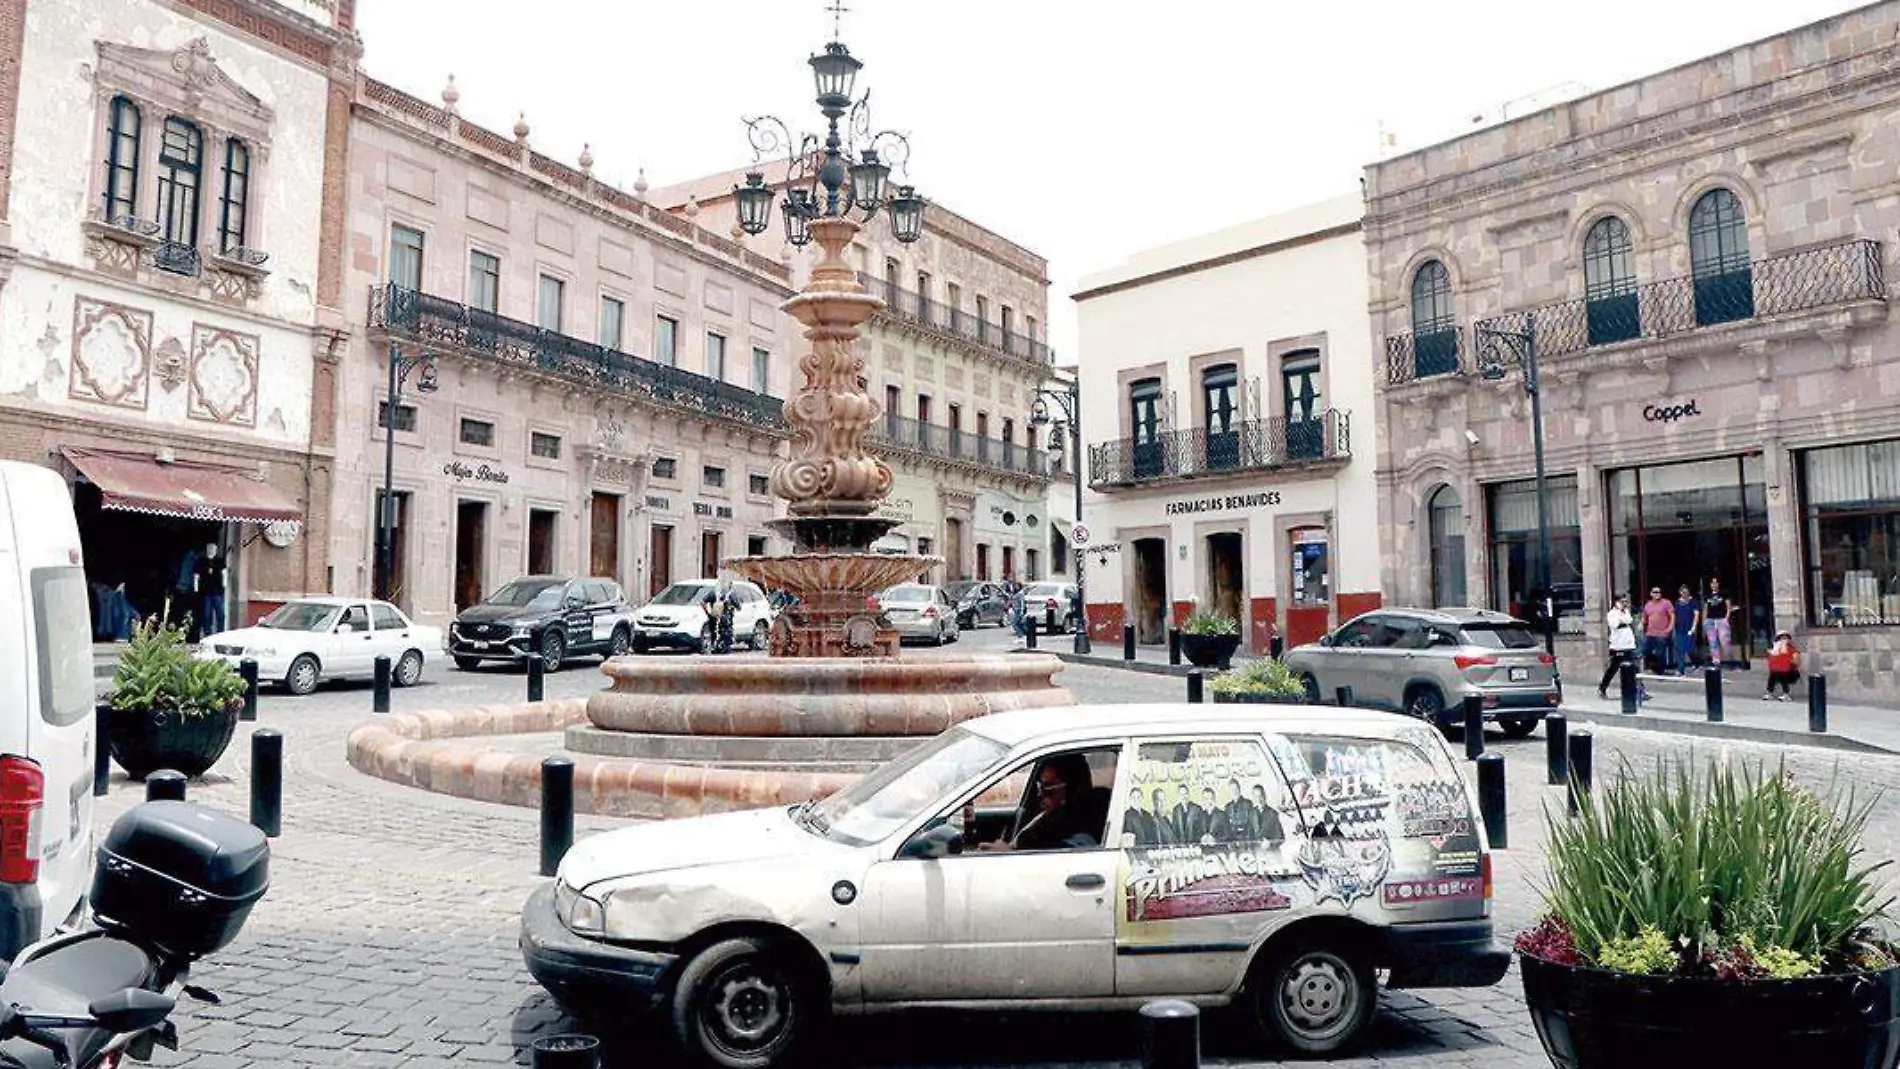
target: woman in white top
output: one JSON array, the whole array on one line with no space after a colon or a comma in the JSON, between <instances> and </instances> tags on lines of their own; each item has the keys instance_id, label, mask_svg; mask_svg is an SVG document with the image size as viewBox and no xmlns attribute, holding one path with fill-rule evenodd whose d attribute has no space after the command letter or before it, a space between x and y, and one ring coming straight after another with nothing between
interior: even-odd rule
<instances>
[{"instance_id":1,"label":"woman in white top","mask_svg":"<svg viewBox=\"0 0 1900 1069\"><path fill-rule=\"evenodd\" d=\"M1607 688L1616 677L1622 664L1634 658L1637 644L1628 594L1620 594L1615 597L1611 608L1606 614L1605 621L1609 644L1609 661L1599 685L1599 698L1608 699Z\"/></svg>"}]
</instances>

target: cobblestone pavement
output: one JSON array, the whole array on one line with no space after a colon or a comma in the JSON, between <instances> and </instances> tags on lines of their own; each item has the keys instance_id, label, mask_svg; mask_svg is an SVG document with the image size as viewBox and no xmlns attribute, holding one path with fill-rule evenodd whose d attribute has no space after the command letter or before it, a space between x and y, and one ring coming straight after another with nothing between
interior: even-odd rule
<instances>
[{"instance_id":1,"label":"cobblestone pavement","mask_svg":"<svg viewBox=\"0 0 1900 1069\"><path fill-rule=\"evenodd\" d=\"M517 910L536 884L536 813L414 791L361 776L343 762L343 737L369 715L369 690L350 686L303 698L266 695L259 725L243 725L227 756L192 797L235 813L247 811L248 735L260 726L286 735L285 833L274 842L273 887L234 946L202 965L194 978L224 997L222 1006L189 1005L180 1013L181 1052L160 1052L159 1064L218 1069L319 1066L430 1067L525 1063L531 1039L582 1027L563 1017L526 974L514 944ZM877 1066L1127 1064L1139 1050L1132 1015L989 1018L914 1014L840 1025L826 1064ZM1389 993L1369 1041L1347 1065L1543 1066L1514 975L1492 990ZM1543 740L1507 743L1493 736L1492 745L1510 759L1511 848L1498 856L1498 920L1505 936L1530 923L1538 910L1530 881L1541 871L1539 808L1560 795L1543 785ZM397 709L517 700L523 677L498 669L466 674L431 666L429 686L396 693ZM1598 732L1597 768L1717 749L1778 760L1777 751L1604 728ZM1078 666L1062 678L1083 701L1173 700L1180 680ZM1818 783L1837 773L1857 784L1887 787L1900 781L1900 759L1791 750L1784 758L1800 776ZM1220 1064L1264 1064L1230 1014L1207 1020L1206 1059ZM610 1065L649 1064L658 1046L649 1033L636 1031L610 1040ZM601 684L592 667L578 667L548 678L548 697L577 697ZM1900 801L1886 800L1869 837L1876 852L1891 853L1900 839ZM100 828L139 799L142 788L117 777L99 812ZM1007 645L996 631L967 638L965 648ZM613 821L582 818L582 836L615 826Z\"/></svg>"}]
</instances>

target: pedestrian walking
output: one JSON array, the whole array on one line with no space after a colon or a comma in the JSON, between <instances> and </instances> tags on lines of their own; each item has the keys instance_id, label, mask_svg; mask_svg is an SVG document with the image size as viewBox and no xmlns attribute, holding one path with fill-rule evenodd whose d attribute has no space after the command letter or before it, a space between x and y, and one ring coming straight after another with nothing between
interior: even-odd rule
<instances>
[{"instance_id":1,"label":"pedestrian walking","mask_svg":"<svg viewBox=\"0 0 1900 1069\"><path fill-rule=\"evenodd\" d=\"M1599 697L1607 700L1609 684L1616 678L1621 666L1635 658L1637 645L1629 597L1625 594L1617 594L1605 618L1606 632L1608 637L1609 659L1598 688Z\"/></svg>"},{"instance_id":2,"label":"pedestrian walking","mask_svg":"<svg viewBox=\"0 0 1900 1069\"><path fill-rule=\"evenodd\" d=\"M1663 595L1662 587L1653 587L1642 610L1642 618L1644 639L1643 662L1650 671L1661 673L1667 670L1672 656L1675 619L1674 605Z\"/></svg>"},{"instance_id":3,"label":"pedestrian walking","mask_svg":"<svg viewBox=\"0 0 1900 1069\"><path fill-rule=\"evenodd\" d=\"M1026 647L1028 620L1023 588L1012 583L1005 582L1008 600L1008 619L1015 637L1013 645L1019 648Z\"/></svg>"},{"instance_id":4,"label":"pedestrian walking","mask_svg":"<svg viewBox=\"0 0 1900 1069\"><path fill-rule=\"evenodd\" d=\"M1790 632L1783 630L1778 633L1767 657L1769 674L1764 701L1791 701L1791 687L1800 677L1800 652ZM1780 694L1775 692L1780 687Z\"/></svg>"},{"instance_id":5,"label":"pedestrian walking","mask_svg":"<svg viewBox=\"0 0 1900 1069\"><path fill-rule=\"evenodd\" d=\"M707 617L712 639L710 653L727 654L731 652L733 641L733 623L736 610L731 573L722 573L717 581L702 598L702 607Z\"/></svg>"},{"instance_id":6,"label":"pedestrian walking","mask_svg":"<svg viewBox=\"0 0 1900 1069\"><path fill-rule=\"evenodd\" d=\"M1675 665L1678 676L1685 676L1695 659L1696 638L1701 628L1702 604L1687 584L1679 586L1679 596L1675 603L1674 638Z\"/></svg>"},{"instance_id":7,"label":"pedestrian walking","mask_svg":"<svg viewBox=\"0 0 1900 1069\"><path fill-rule=\"evenodd\" d=\"M1726 664L1731 642L1731 603L1722 592L1719 577L1712 577L1709 582L1709 592L1703 604L1704 629L1709 649L1710 664L1720 667Z\"/></svg>"}]
</instances>

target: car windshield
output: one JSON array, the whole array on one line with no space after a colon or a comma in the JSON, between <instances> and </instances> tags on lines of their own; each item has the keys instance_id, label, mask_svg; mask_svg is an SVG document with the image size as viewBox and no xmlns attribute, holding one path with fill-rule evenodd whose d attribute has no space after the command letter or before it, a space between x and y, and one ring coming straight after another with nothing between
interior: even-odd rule
<instances>
[{"instance_id":1,"label":"car windshield","mask_svg":"<svg viewBox=\"0 0 1900 1069\"><path fill-rule=\"evenodd\" d=\"M1493 649L1520 650L1536 648L1539 644L1537 637L1526 625L1514 622L1503 624L1467 624L1462 629L1466 643L1472 646Z\"/></svg>"},{"instance_id":2,"label":"car windshield","mask_svg":"<svg viewBox=\"0 0 1900 1069\"><path fill-rule=\"evenodd\" d=\"M517 580L504 586L485 599L485 604L508 607L547 607L559 605L565 582L558 580Z\"/></svg>"},{"instance_id":3,"label":"car windshield","mask_svg":"<svg viewBox=\"0 0 1900 1069\"><path fill-rule=\"evenodd\" d=\"M675 583L669 586L651 600L650 605L665 606L680 606L698 603L706 589L706 584Z\"/></svg>"},{"instance_id":4,"label":"car windshield","mask_svg":"<svg viewBox=\"0 0 1900 1069\"><path fill-rule=\"evenodd\" d=\"M967 581L948 585L943 589L951 598L961 600L974 594L979 590L981 583L974 581Z\"/></svg>"},{"instance_id":5,"label":"car windshield","mask_svg":"<svg viewBox=\"0 0 1900 1069\"><path fill-rule=\"evenodd\" d=\"M901 827L942 802L950 791L968 782L995 765L1009 751L1005 745L958 727L914 748L809 809L804 823L813 831L837 841L860 846L882 841Z\"/></svg>"},{"instance_id":6,"label":"car windshield","mask_svg":"<svg viewBox=\"0 0 1900 1069\"><path fill-rule=\"evenodd\" d=\"M339 610L337 605L309 602L289 602L273 611L259 621L258 627L278 630L316 632L329 630Z\"/></svg>"},{"instance_id":7,"label":"car windshield","mask_svg":"<svg viewBox=\"0 0 1900 1069\"><path fill-rule=\"evenodd\" d=\"M931 588L920 586L901 586L887 590L880 599L886 603L906 604L927 603L933 600Z\"/></svg>"}]
</instances>

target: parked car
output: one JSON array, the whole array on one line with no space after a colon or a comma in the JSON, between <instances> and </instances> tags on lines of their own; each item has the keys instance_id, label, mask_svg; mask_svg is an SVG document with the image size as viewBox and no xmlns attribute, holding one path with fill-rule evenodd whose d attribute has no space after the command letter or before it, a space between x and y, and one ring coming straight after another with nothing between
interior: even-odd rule
<instances>
[{"instance_id":1,"label":"parked car","mask_svg":"<svg viewBox=\"0 0 1900 1069\"><path fill-rule=\"evenodd\" d=\"M1431 609L1391 608L1360 616L1319 641L1286 651L1284 662L1305 683L1310 699L1333 695L1340 686L1352 686L1357 705L1401 711L1443 728L1460 722L1463 699L1476 695L1483 704L1485 720L1494 721L1512 739L1531 735L1542 718L1556 711L1561 699L1556 663L1530 624L1500 612L1468 608Z\"/></svg>"},{"instance_id":2,"label":"parked car","mask_svg":"<svg viewBox=\"0 0 1900 1069\"><path fill-rule=\"evenodd\" d=\"M1238 1004L1267 1035L1302 1055L1336 1052L1360 1036L1377 1007L1377 969L1397 988L1490 986L1504 976L1510 957L1493 942L1491 857L1471 789L1438 732L1387 714L1301 707L1216 707L1173 704L1010 711L967 721L818 802L640 825L586 838L564 856L555 881L526 900L518 942L533 977L572 1010L613 1020L649 1008L689 1053L710 1064L768 1069L798 1055L828 1014L946 1004L989 1010L1124 1008L1131 998L1179 997L1206 1006Z\"/></svg>"},{"instance_id":3,"label":"parked car","mask_svg":"<svg viewBox=\"0 0 1900 1069\"><path fill-rule=\"evenodd\" d=\"M680 648L703 653L713 652L715 636L712 623L702 606L706 593L717 585L713 579L702 579L672 583L636 612L633 640L635 649L641 653L656 648ZM733 626L734 644L747 644L754 650L762 651L769 647L771 626L775 613L769 600L757 585L748 581L734 581L733 586L737 607Z\"/></svg>"},{"instance_id":4,"label":"parked car","mask_svg":"<svg viewBox=\"0 0 1900 1069\"><path fill-rule=\"evenodd\" d=\"M1043 581L1026 585L1023 592L1025 609L1040 625L1048 619L1047 611L1054 609L1059 630L1066 633L1074 630L1077 587L1072 583Z\"/></svg>"},{"instance_id":5,"label":"parked car","mask_svg":"<svg viewBox=\"0 0 1900 1069\"><path fill-rule=\"evenodd\" d=\"M479 604L463 610L449 629L449 650L458 669L472 670L485 660L525 661L528 656L539 656L546 671L558 671L567 658L576 655L622 656L631 650L634 613L615 580L598 577L527 576L508 583Z\"/></svg>"},{"instance_id":6,"label":"parked car","mask_svg":"<svg viewBox=\"0 0 1900 1069\"><path fill-rule=\"evenodd\" d=\"M898 633L900 641L921 641L940 646L960 638L958 605L943 588L924 584L903 584L888 589L878 596L879 606Z\"/></svg>"},{"instance_id":7,"label":"parked car","mask_svg":"<svg viewBox=\"0 0 1900 1069\"><path fill-rule=\"evenodd\" d=\"M1002 626L1007 622L1008 600L1000 584L984 581L964 580L945 585L944 590L957 608L957 621L960 628L974 630L987 622Z\"/></svg>"},{"instance_id":8,"label":"parked car","mask_svg":"<svg viewBox=\"0 0 1900 1069\"><path fill-rule=\"evenodd\" d=\"M377 656L390 657L392 685L409 687L421 680L427 651L441 650L444 641L440 628L415 624L397 607L383 601L330 597L307 597L286 602L251 626L206 636L197 647L198 657L223 661L235 668L246 658L257 661L260 681L277 681L293 695L308 695L325 679L371 678Z\"/></svg>"}]
</instances>

